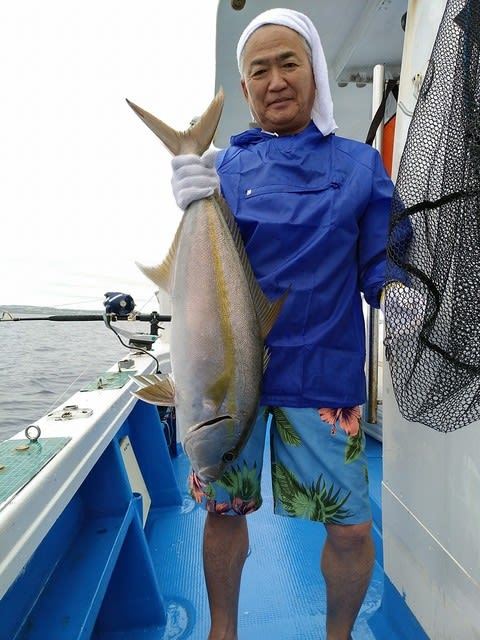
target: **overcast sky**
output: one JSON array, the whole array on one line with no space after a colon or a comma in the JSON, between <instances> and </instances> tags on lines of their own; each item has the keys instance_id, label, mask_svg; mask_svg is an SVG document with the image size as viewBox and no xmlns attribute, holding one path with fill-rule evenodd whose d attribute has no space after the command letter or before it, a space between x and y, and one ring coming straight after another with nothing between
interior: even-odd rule
<instances>
[{"instance_id":1,"label":"overcast sky","mask_svg":"<svg viewBox=\"0 0 480 640\"><path fill-rule=\"evenodd\" d=\"M0 106L0 311L3 304L54 305L75 308L101 308L105 291L112 290L130 292L141 309L156 289L135 267L134 262L160 263L169 246L181 216L170 190L170 155L151 131L145 127L124 101L127 97L175 127L182 129L207 106L214 93L216 0L161 2L157 0L17 0L0 4L1 101ZM153 308L153 300L143 310Z\"/></svg>"}]
</instances>

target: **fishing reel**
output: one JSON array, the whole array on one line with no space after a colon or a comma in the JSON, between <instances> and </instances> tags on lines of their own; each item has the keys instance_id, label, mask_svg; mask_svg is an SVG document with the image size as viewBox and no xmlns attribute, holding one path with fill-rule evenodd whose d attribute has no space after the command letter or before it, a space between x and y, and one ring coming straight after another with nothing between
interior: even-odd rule
<instances>
[{"instance_id":1,"label":"fishing reel","mask_svg":"<svg viewBox=\"0 0 480 640\"><path fill-rule=\"evenodd\" d=\"M107 328L114 332L125 347L149 351L159 335L136 333L134 333L118 328L113 328L111 323L117 320L136 320L137 316L131 315L135 307L135 303L131 295L118 292L107 292L103 303L105 307L105 311L103 318ZM158 323L154 324L155 319L152 317L152 329L156 329L158 334ZM128 345L122 341L120 335L128 339Z\"/></svg>"},{"instance_id":2,"label":"fishing reel","mask_svg":"<svg viewBox=\"0 0 480 640\"><path fill-rule=\"evenodd\" d=\"M107 314L114 314L115 316L122 317L128 316L135 309L135 303L131 295L119 292L108 292L104 294L105 298L103 303Z\"/></svg>"}]
</instances>

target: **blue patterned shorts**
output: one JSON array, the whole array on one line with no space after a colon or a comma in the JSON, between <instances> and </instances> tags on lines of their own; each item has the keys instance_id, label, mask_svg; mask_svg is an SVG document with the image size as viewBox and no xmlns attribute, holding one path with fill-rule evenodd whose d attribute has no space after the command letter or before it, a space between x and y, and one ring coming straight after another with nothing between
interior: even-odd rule
<instances>
[{"instance_id":1,"label":"blue patterned shorts","mask_svg":"<svg viewBox=\"0 0 480 640\"><path fill-rule=\"evenodd\" d=\"M365 438L360 425L360 407L316 409L312 408L260 407L250 438L238 458L227 467L222 477L214 483L204 483L192 472L189 477L189 484L192 497L209 511L227 515L245 515L255 511L262 505L261 486L261 476L267 427L271 417L270 437L272 482L275 514L308 519L325 523L350 525L363 523L371 519L367 463L365 452Z\"/></svg>"}]
</instances>

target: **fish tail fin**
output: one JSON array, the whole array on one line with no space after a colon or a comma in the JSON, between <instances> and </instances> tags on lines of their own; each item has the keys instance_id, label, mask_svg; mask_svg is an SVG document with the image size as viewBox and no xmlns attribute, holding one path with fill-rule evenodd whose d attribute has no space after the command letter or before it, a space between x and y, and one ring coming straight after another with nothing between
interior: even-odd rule
<instances>
[{"instance_id":1,"label":"fish tail fin","mask_svg":"<svg viewBox=\"0 0 480 640\"><path fill-rule=\"evenodd\" d=\"M160 139L173 155L177 155L190 153L198 155L202 155L209 147L212 141L220 119L224 101L224 94L221 88L215 97L212 101L207 109L194 125L187 130L182 132L175 130L151 114L127 99L127 102L133 110L143 121Z\"/></svg>"}]
</instances>

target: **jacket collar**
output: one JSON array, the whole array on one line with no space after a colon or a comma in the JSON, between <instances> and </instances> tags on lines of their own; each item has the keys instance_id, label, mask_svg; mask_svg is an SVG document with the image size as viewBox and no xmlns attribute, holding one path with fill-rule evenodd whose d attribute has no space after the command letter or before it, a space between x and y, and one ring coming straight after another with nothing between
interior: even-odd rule
<instances>
[{"instance_id":1,"label":"jacket collar","mask_svg":"<svg viewBox=\"0 0 480 640\"><path fill-rule=\"evenodd\" d=\"M321 133L313 122L312 120L309 125L303 130L297 134L282 136L277 136L279 134L267 132L259 128L255 128L249 129L231 137L230 142L231 146L244 147L274 139L290 139L296 136L301 136L310 138L313 135L323 137Z\"/></svg>"}]
</instances>

